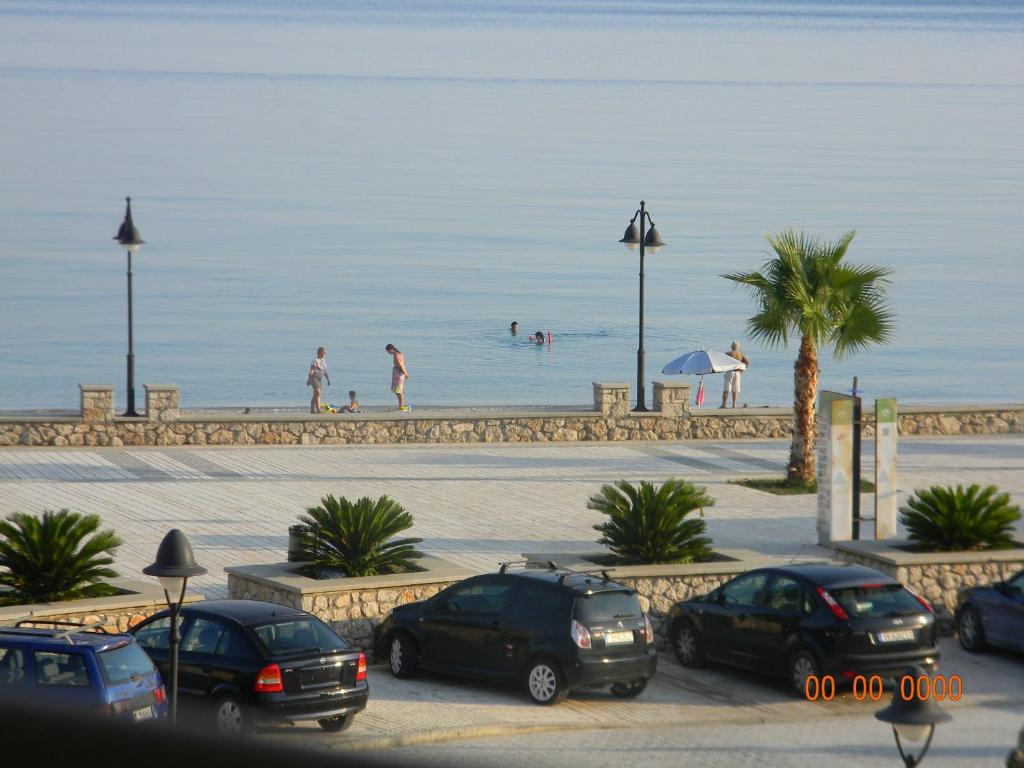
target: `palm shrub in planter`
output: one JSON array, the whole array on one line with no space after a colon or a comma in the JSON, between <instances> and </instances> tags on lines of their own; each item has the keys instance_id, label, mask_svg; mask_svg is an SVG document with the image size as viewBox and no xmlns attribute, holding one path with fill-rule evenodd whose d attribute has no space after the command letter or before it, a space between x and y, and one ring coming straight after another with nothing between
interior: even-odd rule
<instances>
[{"instance_id":1,"label":"palm shrub in planter","mask_svg":"<svg viewBox=\"0 0 1024 768\"><path fill-rule=\"evenodd\" d=\"M101 519L96 515L83 515L64 509L57 512L44 511L41 517L20 513L13 513L0 523L0 584L9 588L5 602L12 603L52 602L87 597L116 595L118 590L100 581L119 575L108 566L114 562L113 555L123 542L112 530L98 531Z\"/></svg>"},{"instance_id":2,"label":"palm shrub in planter","mask_svg":"<svg viewBox=\"0 0 1024 768\"><path fill-rule=\"evenodd\" d=\"M604 485L599 493L592 496L586 506L608 516L608 520L593 527L602 534L599 543L608 546L621 564L685 563L708 559L712 556L711 539L705 536L706 525L703 516L703 508L712 506L715 502L704 489L684 480L669 479L659 487L645 481L636 486L622 479L613 485ZM699 510L699 517L690 517L692 512Z\"/></svg>"},{"instance_id":3,"label":"palm shrub in planter","mask_svg":"<svg viewBox=\"0 0 1024 768\"><path fill-rule=\"evenodd\" d=\"M975 483L965 489L961 486L951 487L933 486L929 489L917 491L900 510L900 521L908 529L909 537L919 548L929 551L963 551L1011 548L1014 544L1014 525L1021 518L1020 507L1010 504L1009 493L999 493L996 486L990 485L982 489Z\"/></svg>"},{"instance_id":4,"label":"palm shrub in planter","mask_svg":"<svg viewBox=\"0 0 1024 768\"><path fill-rule=\"evenodd\" d=\"M303 559L310 563L303 571L314 576L322 569L338 570L348 576L355 577L405 572L415 567L413 561L423 556L413 546L423 540L415 537L396 539L395 536L413 525L412 518L399 503L385 495L375 500L365 496L353 502L344 497L338 498L329 495L321 499L321 506L309 508L299 519L306 530L300 534L300 542L304 552Z\"/></svg>"}]
</instances>

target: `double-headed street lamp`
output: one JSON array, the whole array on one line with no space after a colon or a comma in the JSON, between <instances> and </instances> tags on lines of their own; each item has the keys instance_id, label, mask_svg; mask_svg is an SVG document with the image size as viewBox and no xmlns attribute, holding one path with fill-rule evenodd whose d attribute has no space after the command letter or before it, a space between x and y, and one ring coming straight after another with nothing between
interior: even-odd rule
<instances>
[{"instance_id":1,"label":"double-headed street lamp","mask_svg":"<svg viewBox=\"0 0 1024 768\"><path fill-rule=\"evenodd\" d=\"M899 681L892 703L875 714L876 719L891 724L899 753L906 768L915 768L923 759L930 745L937 724L951 720L951 716L939 708L931 696L920 696L920 682L922 678L930 681L922 667L913 667ZM913 742L925 741L917 757L905 752L902 740ZM908 697L903 687L907 681L911 682L912 688Z\"/></svg>"},{"instance_id":2,"label":"double-headed street lamp","mask_svg":"<svg viewBox=\"0 0 1024 768\"><path fill-rule=\"evenodd\" d=\"M169 675L170 724L172 728L176 725L177 713L177 692L178 652L181 639L178 624L178 617L185 593L188 578L208 573L206 569L196 564L191 546L186 537L179 529L172 529L164 538L159 547L155 562L142 570L144 574L157 577L164 590L167 603L170 610Z\"/></svg>"},{"instance_id":3,"label":"double-headed street lamp","mask_svg":"<svg viewBox=\"0 0 1024 768\"><path fill-rule=\"evenodd\" d=\"M128 307L128 344L127 367L127 410L123 415L133 417L140 415L135 411L134 369L133 338L133 323L132 256L144 243L133 223L130 204L131 198L126 197L127 205L125 217L115 238L118 242L127 252L127 285Z\"/></svg>"},{"instance_id":4,"label":"double-headed street lamp","mask_svg":"<svg viewBox=\"0 0 1024 768\"><path fill-rule=\"evenodd\" d=\"M645 403L644 364L645 360L644 339L644 304L645 274L644 270L645 250L649 250L652 254L656 253L664 244L646 207L645 201L640 201L640 207L633 216L620 242L626 245L629 250L634 250L639 244L640 252L639 297L639 345L637 353L637 399L635 411L644 412L648 410ZM646 230L646 223L650 220L650 230ZM640 226L638 231L636 222L639 216Z\"/></svg>"}]
</instances>

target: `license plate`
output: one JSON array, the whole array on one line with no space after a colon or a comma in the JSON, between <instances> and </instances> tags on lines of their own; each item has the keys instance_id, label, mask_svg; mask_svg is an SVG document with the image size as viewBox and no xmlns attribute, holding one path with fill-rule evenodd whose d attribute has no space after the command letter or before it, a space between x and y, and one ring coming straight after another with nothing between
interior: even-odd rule
<instances>
[{"instance_id":1,"label":"license plate","mask_svg":"<svg viewBox=\"0 0 1024 768\"><path fill-rule=\"evenodd\" d=\"M605 636L605 644L608 645L632 643L634 638L632 631L622 631L618 632L608 632Z\"/></svg>"},{"instance_id":2,"label":"license plate","mask_svg":"<svg viewBox=\"0 0 1024 768\"><path fill-rule=\"evenodd\" d=\"M154 711L151 705L146 707L133 711L132 716L135 721L141 721L151 719L154 717Z\"/></svg>"},{"instance_id":3,"label":"license plate","mask_svg":"<svg viewBox=\"0 0 1024 768\"><path fill-rule=\"evenodd\" d=\"M878 641L884 643L892 642L913 641L915 637L914 630L910 629L884 632L877 633Z\"/></svg>"}]
</instances>

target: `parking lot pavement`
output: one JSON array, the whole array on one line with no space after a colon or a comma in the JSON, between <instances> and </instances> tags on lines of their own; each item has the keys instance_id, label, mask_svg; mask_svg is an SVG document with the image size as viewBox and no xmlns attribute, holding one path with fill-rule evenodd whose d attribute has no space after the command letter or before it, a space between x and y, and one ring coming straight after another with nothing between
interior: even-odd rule
<instances>
[{"instance_id":1,"label":"parking lot pavement","mask_svg":"<svg viewBox=\"0 0 1024 768\"><path fill-rule=\"evenodd\" d=\"M396 756L427 749L433 754L487 753L490 736L513 749L516 739L547 739L546 731L555 744L560 739L586 747L594 731L611 730L620 735L607 738L643 743L665 739L667 744L683 736L658 736L652 732L685 729L700 734L729 726L752 728L772 726L810 733L844 733L849 722L865 734L886 734L872 714L886 704L888 695L880 702L853 702L850 691L842 689L832 702L809 702L791 697L781 681L723 667L694 670L681 667L670 654L661 654L657 675L643 695L633 700L614 699L606 690L578 692L556 707L538 707L518 688L432 675L397 681L382 664L370 667L371 698L367 710L359 715L349 731L335 735L322 733L314 723L266 731L261 738L278 739L307 747L333 749L391 749ZM954 723L942 730L947 735L963 729L995 728L998 735L1008 722L1024 721L1024 659L1006 654L971 655L961 650L955 640L943 640L941 675L959 674L963 681L963 698L941 705L954 716Z\"/></svg>"}]
</instances>

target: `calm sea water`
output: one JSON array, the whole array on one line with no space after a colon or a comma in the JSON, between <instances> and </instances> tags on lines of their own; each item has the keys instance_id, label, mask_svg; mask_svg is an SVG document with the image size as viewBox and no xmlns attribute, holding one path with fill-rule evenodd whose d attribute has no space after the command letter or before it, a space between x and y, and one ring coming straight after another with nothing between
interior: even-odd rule
<instances>
[{"instance_id":1,"label":"calm sea water","mask_svg":"<svg viewBox=\"0 0 1024 768\"><path fill-rule=\"evenodd\" d=\"M407 353L412 404L589 403L592 380L635 380L638 257L616 242L643 197L668 245L647 263L648 379L679 352L740 340L753 362L742 399L753 405L791 401L793 349L764 350L743 336L752 301L719 274L758 266L766 257L765 235L791 225L831 238L857 228L851 260L891 265L896 271L890 298L899 316L895 342L838 364L823 354L822 386L842 390L858 374L868 397L894 395L904 401L1020 401L1022 396L1020 300L1024 273L1024 2L803 2L792 0L577 2L109 1L0 2L0 409L75 407L78 382L115 383L123 402L126 341L124 256L113 241L129 193L145 246L135 259L137 382L179 383L185 405L300 405L308 400L304 373L317 345L327 345L336 402L352 387L365 403L390 403L388 341ZM554 345L537 350L506 331L510 321L553 334Z\"/></svg>"}]
</instances>

